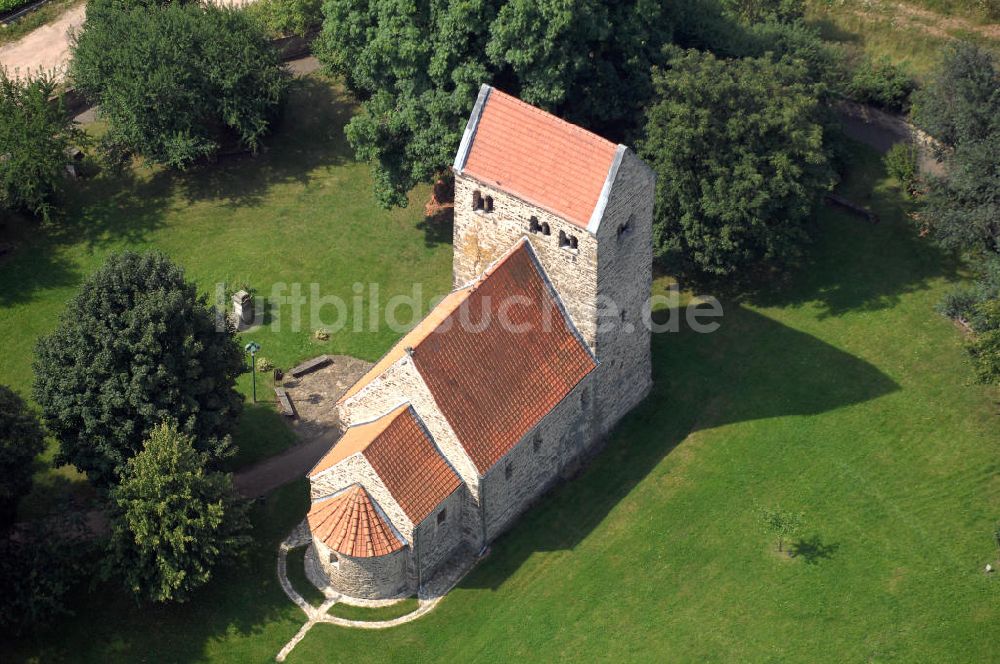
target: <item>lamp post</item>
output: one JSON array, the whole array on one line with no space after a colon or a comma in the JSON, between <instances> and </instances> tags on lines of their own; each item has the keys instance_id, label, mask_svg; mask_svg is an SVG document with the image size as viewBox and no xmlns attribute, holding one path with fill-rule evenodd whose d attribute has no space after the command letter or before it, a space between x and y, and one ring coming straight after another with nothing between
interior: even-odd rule
<instances>
[{"instance_id":1,"label":"lamp post","mask_svg":"<svg viewBox=\"0 0 1000 664\"><path fill-rule=\"evenodd\" d=\"M251 367L253 391L253 403L256 404L256 377L255 358L256 354L261 348L259 344L255 341L251 341L245 345L245 351L251 355Z\"/></svg>"}]
</instances>

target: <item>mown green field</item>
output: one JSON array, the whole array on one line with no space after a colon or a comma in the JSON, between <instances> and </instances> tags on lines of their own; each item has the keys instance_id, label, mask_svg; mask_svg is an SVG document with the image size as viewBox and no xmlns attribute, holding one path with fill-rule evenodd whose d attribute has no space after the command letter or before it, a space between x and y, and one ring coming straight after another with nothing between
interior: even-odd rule
<instances>
[{"instance_id":1,"label":"mown green field","mask_svg":"<svg viewBox=\"0 0 1000 664\"><path fill-rule=\"evenodd\" d=\"M316 625L294 651L289 662L568 661L991 661L1000 638L1000 579L982 571L999 556L993 534L1000 516L1000 440L997 390L972 385L958 331L932 308L959 275L956 263L915 234L900 195L886 178L876 154L854 145L852 171L841 191L880 213L877 227L831 209L822 210L811 261L789 284L741 301L726 301L722 328L714 334L661 334L654 339L655 390L648 400L626 419L588 470L547 497L492 547L492 554L429 615L402 627L377 632ZM292 123L287 148L276 148L253 166L232 166L199 187L203 195L186 198L184 182L159 180L93 199L79 233L20 263L29 296L2 305L5 338L16 327L12 311L37 335L85 270L116 245L160 246L172 253L204 286L220 279L301 279L347 284L357 279L379 279L402 291L413 278L447 289L450 247L427 237L416 209L388 214L372 209L364 167L349 164L331 123L328 161ZM164 608L138 607L118 591L103 586L74 598L76 616L11 647L5 661L69 662L269 662L301 625L303 614L282 596L275 577L276 543L304 515L308 501L304 480L273 493L255 512L256 542L246 562L226 569L189 604ZM807 526L789 559L757 525L757 505L777 505L805 513ZM257 335L269 354L284 363L314 351L305 331L298 336ZM341 334L326 348L375 358L394 336ZM3 379L27 375L23 344L3 357ZM301 122L322 136L328 125L308 117ZM18 272L4 265L7 284Z\"/></svg>"}]
</instances>

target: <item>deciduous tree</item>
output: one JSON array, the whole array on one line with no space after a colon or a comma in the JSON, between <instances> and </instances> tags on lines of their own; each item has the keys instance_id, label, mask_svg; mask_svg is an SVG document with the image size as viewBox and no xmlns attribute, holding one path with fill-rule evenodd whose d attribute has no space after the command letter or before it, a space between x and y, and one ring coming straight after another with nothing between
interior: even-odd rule
<instances>
[{"instance_id":1,"label":"deciduous tree","mask_svg":"<svg viewBox=\"0 0 1000 664\"><path fill-rule=\"evenodd\" d=\"M175 425L165 423L154 428L141 451L125 464L119 485L111 490L111 536L105 570L107 575L121 580L137 597L155 602L182 601L211 578L213 568L221 561L237 553L249 540L245 506L235 495L229 475L207 470L208 457L197 450L193 437L180 432Z\"/></svg>"},{"instance_id":2,"label":"deciduous tree","mask_svg":"<svg viewBox=\"0 0 1000 664\"><path fill-rule=\"evenodd\" d=\"M126 461L138 452L157 422L177 420L181 430L194 436L198 447L214 460L227 455L231 447L229 437L242 407L242 397L235 391L235 382L244 362L231 325L197 293L196 285L186 279L183 271L160 252L114 254L83 284L80 293L70 301L55 331L38 341L35 365L36 382L34 392L48 426L60 443L59 461L75 464L99 486L113 485Z\"/></svg>"},{"instance_id":3,"label":"deciduous tree","mask_svg":"<svg viewBox=\"0 0 1000 664\"><path fill-rule=\"evenodd\" d=\"M6 386L0 385L0 538L5 537L5 533L14 522L19 500L30 491L32 485L33 465L34 460L44 449L44 433L35 415L18 395Z\"/></svg>"},{"instance_id":4,"label":"deciduous tree","mask_svg":"<svg viewBox=\"0 0 1000 664\"><path fill-rule=\"evenodd\" d=\"M568 4L551 0L475 0L471 2L380 0L326 0L323 31L314 48L327 69L344 77L350 87L363 101L363 111L349 122L346 133L359 158L373 164L376 197L383 205L406 205L406 192L419 181L430 181L450 165L481 83L491 83L526 100L614 137L634 124L637 110L650 94L649 65L661 61L660 48L669 38L673 21L661 4L650 0L619 2L577 0Z\"/></svg>"},{"instance_id":5,"label":"deciduous tree","mask_svg":"<svg viewBox=\"0 0 1000 664\"><path fill-rule=\"evenodd\" d=\"M216 154L225 145L239 145L255 151L279 114L289 79L259 24L239 10L205 3L180 4L134 3L112 0L96 0L88 3L86 22L73 42L70 76L78 88L100 107L101 116L109 122L105 144L141 154L150 161L179 169Z\"/></svg>"},{"instance_id":6,"label":"deciduous tree","mask_svg":"<svg viewBox=\"0 0 1000 664\"><path fill-rule=\"evenodd\" d=\"M730 284L745 280L765 270L779 268L795 262L809 236L811 212L833 179L824 148L817 87L808 81L805 64L800 60L761 58L721 60L708 53L675 51L667 66L654 72L656 99L647 112L646 133L639 152L658 174L654 228L657 255L679 271L695 277L725 278Z\"/></svg>"},{"instance_id":7,"label":"deciduous tree","mask_svg":"<svg viewBox=\"0 0 1000 664\"><path fill-rule=\"evenodd\" d=\"M14 78L0 65L0 145L0 207L15 210L23 210L47 220L52 212L54 203L65 182L69 160L67 153L71 146L84 143L84 137L64 108L61 96L55 97L55 82L46 74L27 78Z\"/></svg>"}]
</instances>

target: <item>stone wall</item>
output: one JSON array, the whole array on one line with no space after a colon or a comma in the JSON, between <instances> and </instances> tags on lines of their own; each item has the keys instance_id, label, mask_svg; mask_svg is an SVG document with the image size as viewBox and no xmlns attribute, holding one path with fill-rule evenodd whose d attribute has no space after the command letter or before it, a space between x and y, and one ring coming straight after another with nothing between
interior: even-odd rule
<instances>
[{"instance_id":1,"label":"stone wall","mask_svg":"<svg viewBox=\"0 0 1000 664\"><path fill-rule=\"evenodd\" d=\"M318 558L334 589L350 597L369 599L381 599L407 595L415 591L408 569L410 565L410 548L406 546L392 553L382 556L356 558L333 552L321 542L314 540ZM331 554L336 557L331 560Z\"/></svg>"},{"instance_id":2,"label":"stone wall","mask_svg":"<svg viewBox=\"0 0 1000 664\"><path fill-rule=\"evenodd\" d=\"M540 496L559 479L564 468L586 453L596 441L588 420L592 388L592 374L590 374L502 459L485 473L481 481L481 492L486 521L486 541L491 541L510 526L512 522Z\"/></svg>"},{"instance_id":3,"label":"stone wall","mask_svg":"<svg viewBox=\"0 0 1000 664\"><path fill-rule=\"evenodd\" d=\"M480 183L466 176L455 175L455 192L453 280L456 288L477 278L521 238L527 236L548 277L557 291L572 321L588 345L594 346L597 291L597 239L585 230L511 195ZM473 192L477 190L493 198L494 210L489 213L472 209ZM559 246L560 230L578 239L578 250L569 250ZM549 225L550 235L530 232L530 220L532 216Z\"/></svg>"},{"instance_id":4,"label":"stone wall","mask_svg":"<svg viewBox=\"0 0 1000 664\"><path fill-rule=\"evenodd\" d=\"M622 157L597 235L598 246L597 289L601 297L595 354L601 362L595 373L597 388L595 411L600 434L605 434L628 412L648 394L652 384L651 347L651 333L645 321L646 309L651 294L653 249L652 227L655 186L655 173L631 151L627 150Z\"/></svg>"},{"instance_id":5,"label":"stone wall","mask_svg":"<svg viewBox=\"0 0 1000 664\"><path fill-rule=\"evenodd\" d=\"M452 558L459 549L467 544L467 539L463 528L466 517L465 510L469 496L465 486L461 486L449 496L416 527L414 538L415 563L420 563L420 580L425 581L437 571L441 564ZM444 520L438 524L438 515L444 511Z\"/></svg>"}]
</instances>

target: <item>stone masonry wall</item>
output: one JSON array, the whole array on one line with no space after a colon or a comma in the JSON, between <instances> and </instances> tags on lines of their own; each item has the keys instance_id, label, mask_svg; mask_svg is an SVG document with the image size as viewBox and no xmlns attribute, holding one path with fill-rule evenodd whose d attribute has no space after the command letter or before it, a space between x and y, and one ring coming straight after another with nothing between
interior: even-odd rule
<instances>
[{"instance_id":1,"label":"stone masonry wall","mask_svg":"<svg viewBox=\"0 0 1000 664\"><path fill-rule=\"evenodd\" d=\"M468 493L464 486L461 486L449 496L416 527L414 545L415 557L420 564L420 580L425 581L436 572L440 565L452 557L459 548L467 544L467 538L463 528L465 516L465 504L468 499ZM438 525L438 515L444 510L444 521Z\"/></svg>"},{"instance_id":2,"label":"stone masonry wall","mask_svg":"<svg viewBox=\"0 0 1000 664\"><path fill-rule=\"evenodd\" d=\"M601 297L596 348L595 352L601 363L596 372L598 391L596 402L600 433L605 434L628 412L647 395L652 385L651 334L644 320L645 312L651 292L653 249L652 228L655 182L655 174L629 149L623 155L598 232L598 260L597 289ZM627 226L627 231L618 233L623 226Z\"/></svg>"},{"instance_id":3,"label":"stone masonry wall","mask_svg":"<svg viewBox=\"0 0 1000 664\"><path fill-rule=\"evenodd\" d=\"M408 573L410 554L410 548L406 547L384 556L354 558L333 552L321 542L314 540L319 561L329 578L334 589L350 597L369 599L389 598L411 593L415 591L411 577ZM331 562L331 553L335 554L337 562Z\"/></svg>"},{"instance_id":4,"label":"stone masonry wall","mask_svg":"<svg viewBox=\"0 0 1000 664\"><path fill-rule=\"evenodd\" d=\"M558 480L563 469L586 452L597 441L588 422L589 408L593 387L591 373L502 459L485 473L481 481L482 499L486 516L487 541L492 541L502 532L536 499Z\"/></svg>"},{"instance_id":5,"label":"stone masonry wall","mask_svg":"<svg viewBox=\"0 0 1000 664\"><path fill-rule=\"evenodd\" d=\"M560 296L571 319L588 345L594 347L597 288L597 245L595 237L583 229L513 196L482 184L466 176L455 175L455 198L453 280L456 288L478 277L521 238L527 236L546 272ZM494 212L473 211L472 202L475 189L493 198ZM550 225L550 236L529 232L531 216ZM578 249L574 251L559 247L560 230L578 239Z\"/></svg>"}]
</instances>

